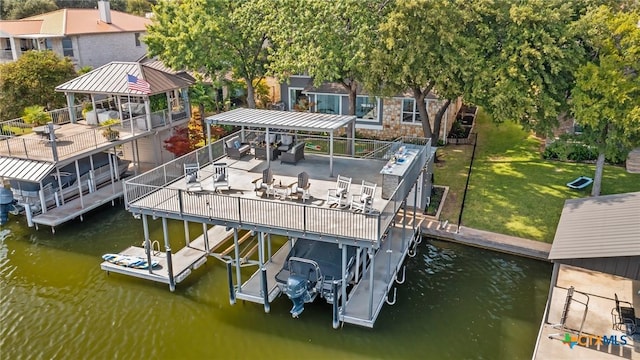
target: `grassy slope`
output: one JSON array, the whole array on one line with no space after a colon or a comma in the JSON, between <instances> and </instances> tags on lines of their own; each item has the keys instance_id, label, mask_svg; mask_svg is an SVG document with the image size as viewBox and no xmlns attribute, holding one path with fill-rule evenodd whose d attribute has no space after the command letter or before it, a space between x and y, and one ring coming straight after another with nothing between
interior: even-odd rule
<instances>
[{"instance_id":1,"label":"grassy slope","mask_svg":"<svg viewBox=\"0 0 640 360\"><path fill-rule=\"evenodd\" d=\"M572 190L566 187L566 183L581 175L594 176L595 166L587 164L563 163L543 160L540 155L541 141L524 131L516 124L509 123L497 126L481 111L475 129L478 134L478 144L469 186L462 222L465 226L547 242L552 242L565 199L585 197L589 196L591 188L580 190ZM471 146L447 146L441 153L445 162L442 171L436 169L436 184L450 186L452 191L448 197L446 207L441 218L456 222L466 179L466 170L463 162L468 162ZM629 174L622 167L606 166L602 186L602 195L635 191L640 191L640 174Z\"/></svg>"}]
</instances>

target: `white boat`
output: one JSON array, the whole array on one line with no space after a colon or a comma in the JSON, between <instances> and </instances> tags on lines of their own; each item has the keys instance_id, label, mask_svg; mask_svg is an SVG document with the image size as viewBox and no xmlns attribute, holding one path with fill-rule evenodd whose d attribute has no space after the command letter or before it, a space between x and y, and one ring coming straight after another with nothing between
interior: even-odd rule
<instances>
[{"instance_id":1,"label":"white boat","mask_svg":"<svg viewBox=\"0 0 640 360\"><path fill-rule=\"evenodd\" d=\"M76 161L72 162L60 167L56 166L39 182L32 182L14 179L9 179L10 187L18 209L22 212L28 204L33 215L42 212L42 203L48 208L60 205L63 201L67 201L78 196L80 187L83 192L91 192L114 179L121 179L125 174L131 161L121 159L114 155L101 152Z\"/></svg>"}]
</instances>

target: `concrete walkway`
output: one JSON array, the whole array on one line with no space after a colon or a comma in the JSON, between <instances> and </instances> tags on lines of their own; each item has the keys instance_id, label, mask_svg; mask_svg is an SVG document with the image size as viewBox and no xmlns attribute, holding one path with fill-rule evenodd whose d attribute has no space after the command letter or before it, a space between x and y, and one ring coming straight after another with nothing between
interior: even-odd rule
<instances>
[{"instance_id":1,"label":"concrete walkway","mask_svg":"<svg viewBox=\"0 0 640 360\"><path fill-rule=\"evenodd\" d=\"M469 228L462 226L459 230L457 224L445 224L431 217L416 213L416 219L424 235L442 240L451 241L471 246L533 258L538 260L549 261L548 256L551 248L551 244L507 235ZM406 217L410 218L413 214L409 212Z\"/></svg>"}]
</instances>

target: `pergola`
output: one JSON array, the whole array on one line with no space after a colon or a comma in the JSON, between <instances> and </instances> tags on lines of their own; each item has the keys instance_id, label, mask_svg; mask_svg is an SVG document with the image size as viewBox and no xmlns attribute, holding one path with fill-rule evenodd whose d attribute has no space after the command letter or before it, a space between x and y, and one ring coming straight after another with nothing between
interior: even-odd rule
<instances>
[{"instance_id":1,"label":"pergola","mask_svg":"<svg viewBox=\"0 0 640 360\"><path fill-rule=\"evenodd\" d=\"M351 134L349 135L351 146L351 153L355 153L355 145L353 140L355 137L355 127L356 115L333 115L320 113L298 112L239 108L229 111L207 117L205 120L208 125L227 125L238 126L242 128L242 135L244 138L244 131L246 127L265 129L265 138L268 139L269 133L272 129L276 129L294 131L327 132L330 134L329 150L330 160L330 173L333 177L333 156L334 150L333 146L334 132L342 127L346 127L351 124ZM266 151L267 165L270 166L271 156L270 151ZM210 128L207 126L207 138L211 138Z\"/></svg>"}]
</instances>

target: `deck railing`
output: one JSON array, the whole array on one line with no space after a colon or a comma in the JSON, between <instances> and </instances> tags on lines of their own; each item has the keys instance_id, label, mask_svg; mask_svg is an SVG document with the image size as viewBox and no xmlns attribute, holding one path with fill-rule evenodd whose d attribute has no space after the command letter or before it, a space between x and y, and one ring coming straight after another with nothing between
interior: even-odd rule
<instances>
[{"instance_id":1,"label":"deck railing","mask_svg":"<svg viewBox=\"0 0 640 360\"><path fill-rule=\"evenodd\" d=\"M242 226L261 226L324 236L346 238L377 242L388 228L422 171L430 150L429 139L411 138L393 142L372 141L378 153L384 152L388 156L404 145L417 150L416 159L412 162L381 212L373 214L365 214L303 204L280 202L231 196L210 192L193 193L182 189L170 188L166 186L184 177L184 163L199 163L201 168L224 157L224 142L237 134L232 134L211 144L210 147L204 147L131 179L125 182L125 203L127 208L145 209L158 214L176 214L180 216L190 216L236 223ZM204 178L211 174L199 174Z\"/></svg>"}]
</instances>

